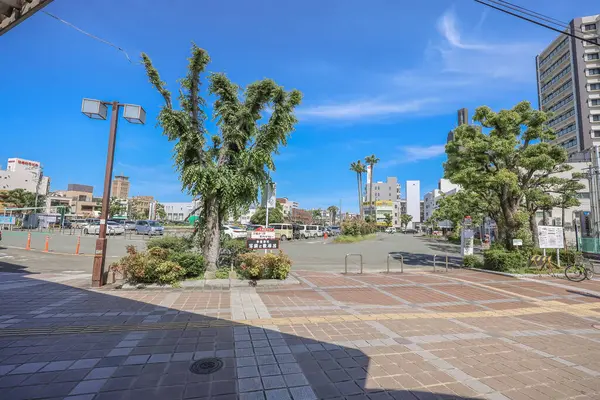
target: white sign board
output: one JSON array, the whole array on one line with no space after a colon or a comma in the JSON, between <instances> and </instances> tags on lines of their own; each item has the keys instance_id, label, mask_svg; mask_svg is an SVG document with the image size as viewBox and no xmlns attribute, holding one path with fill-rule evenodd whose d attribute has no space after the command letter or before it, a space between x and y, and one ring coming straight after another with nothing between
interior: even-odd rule
<instances>
[{"instance_id":1,"label":"white sign board","mask_svg":"<svg viewBox=\"0 0 600 400\"><path fill-rule=\"evenodd\" d=\"M264 228L260 227L262 228L258 228L255 230L250 232L250 239L275 239L275 233L274 228Z\"/></svg>"},{"instance_id":2,"label":"white sign board","mask_svg":"<svg viewBox=\"0 0 600 400\"><path fill-rule=\"evenodd\" d=\"M539 247L542 249L559 249L564 247L563 234L563 228L556 226L538 226L538 231Z\"/></svg>"},{"instance_id":3,"label":"white sign board","mask_svg":"<svg viewBox=\"0 0 600 400\"><path fill-rule=\"evenodd\" d=\"M523 243L522 239L513 239L513 246L522 246L523 244Z\"/></svg>"},{"instance_id":4,"label":"white sign board","mask_svg":"<svg viewBox=\"0 0 600 400\"><path fill-rule=\"evenodd\" d=\"M14 225L16 222L16 218L13 216L0 216L0 225Z\"/></svg>"}]
</instances>

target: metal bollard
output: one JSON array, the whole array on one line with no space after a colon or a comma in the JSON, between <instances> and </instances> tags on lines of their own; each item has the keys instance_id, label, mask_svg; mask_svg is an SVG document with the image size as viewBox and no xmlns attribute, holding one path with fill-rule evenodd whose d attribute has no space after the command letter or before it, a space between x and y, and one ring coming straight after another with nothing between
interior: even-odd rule
<instances>
[{"instance_id":1,"label":"metal bollard","mask_svg":"<svg viewBox=\"0 0 600 400\"><path fill-rule=\"evenodd\" d=\"M80 250L80 241L81 237L79 236L78 235L76 247L75 254L78 255Z\"/></svg>"},{"instance_id":2,"label":"metal bollard","mask_svg":"<svg viewBox=\"0 0 600 400\"><path fill-rule=\"evenodd\" d=\"M359 256L360 258L360 274L364 273L363 272L363 259L362 254L356 253L347 253L345 257L345 272L347 275L347 260L349 256Z\"/></svg>"},{"instance_id":3,"label":"metal bollard","mask_svg":"<svg viewBox=\"0 0 600 400\"><path fill-rule=\"evenodd\" d=\"M437 255L433 255L433 272L436 272L436 259Z\"/></svg>"},{"instance_id":4,"label":"metal bollard","mask_svg":"<svg viewBox=\"0 0 600 400\"><path fill-rule=\"evenodd\" d=\"M387 273L391 272L390 271L390 257L393 257L392 254L388 253L386 261L387 265ZM401 269L401 273L403 273L403 257L404 256L400 255L400 261Z\"/></svg>"}]
</instances>

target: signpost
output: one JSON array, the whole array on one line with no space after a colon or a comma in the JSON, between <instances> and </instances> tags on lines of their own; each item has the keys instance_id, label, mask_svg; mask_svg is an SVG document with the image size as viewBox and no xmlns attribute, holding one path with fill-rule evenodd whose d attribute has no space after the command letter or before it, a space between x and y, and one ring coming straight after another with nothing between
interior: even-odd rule
<instances>
[{"instance_id":1,"label":"signpost","mask_svg":"<svg viewBox=\"0 0 600 400\"><path fill-rule=\"evenodd\" d=\"M474 233L472 229L472 220L470 216L465 216L463 223L463 228L461 234L461 254L463 257L467 255L473 255L474 249Z\"/></svg>"},{"instance_id":2,"label":"signpost","mask_svg":"<svg viewBox=\"0 0 600 400\"><path fill-rule=\"evenodd\" d=\"M0 225L14 225L16 222L16 218L13 216L0 216Z\"/></svg>"},{"instance_id":3,"label":"signpost","mask_svg":"<svg viewBox=\"0 0 600 400\"><path fill-rule=\"evenodd\" d=\"M558 226L538 226L538 234L539 246L543 251L546 257L546 249L556 249L557 257L557 264L560 268L560 260L559 249L564 247L563 232L563 228Z\"/></svg>"},{"instance_id":4,"label":"signpost","mask_svg":"<svg viewBox=\"0 0 600 400\"><path fill-rule=\"evenodd\" d=\"M522 239L513 239L513 246L522 246L523 244L523 243Z\"/></svg>"}]
</instances>

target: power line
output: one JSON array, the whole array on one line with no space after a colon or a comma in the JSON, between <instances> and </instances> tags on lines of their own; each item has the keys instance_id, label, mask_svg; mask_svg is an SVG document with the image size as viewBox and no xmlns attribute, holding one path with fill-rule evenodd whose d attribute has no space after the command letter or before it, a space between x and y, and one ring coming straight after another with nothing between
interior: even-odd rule
<instances>
[{"instance_id":1,"label":"power line","mask_svg":"<svg viewBox=\"0 0 600 400\"><path fill-rule=\"evenodd\" d=\"M122 48L106 40L89 33L74 25L46 11L42 10L41 12L78 31L83 34L103 43L115 48L123 53L129 62L129 63L134 64L126 51ZM134 63L137 64L140 62L136 62L138 63Z\"/></svg>"},{"instance_id":2,"label":"power line","mask_svg":"<svg viewBox=\"0 0 600 400\"><path fill-rule=\"evenodd\" d=\"M487 0L487 1L498 4L499 2L503 6L517 11L522 13L545 21L565 28L570 29L569 23L554 18L537 12L515 4L509 2L504 0ZM581 33L585 33L579 29L575 28L575 30Z\"/></svg>"},{"instance_id":3,"label":"power line","mask_svg":"<svg viewBox=\"0 0 600 400\"><path fill-rule=\"evenodd\" d=\"M580 37L567 31L560 30L556 28L517 14L512 12L493 5L484 2L480 0L473 0L476 2L492 8L508 14L524 20L546 28L552 30L561 34L569 36L586 42L594 45L598 45L598 43L591 40Z\"/></svg>"}]
</instances>

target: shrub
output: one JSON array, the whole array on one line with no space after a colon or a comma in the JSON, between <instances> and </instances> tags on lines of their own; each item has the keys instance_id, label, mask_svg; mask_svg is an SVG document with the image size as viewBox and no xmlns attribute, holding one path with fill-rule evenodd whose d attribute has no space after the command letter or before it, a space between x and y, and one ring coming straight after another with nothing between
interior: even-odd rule
<instances>
[{"instance_id":1,"label":"shrub","mask_svg":"<svg viewBox=\"0 0 600 400\"><path fill-rule=\"evenodd\" d=\"M151 249L150 247L147 253L151 256L162 261L166 261L169 257L171 253L171 250L167 248L156 247L152 247Z\"/></svg>"},{"instance_id":2,"label":"shrub","mask_svg":"<svg viewBox=\"0 0 600 400\"><path fill-rule=\"evenodd\" d=\"M457 231L459 230L454 230L456 231L452 231L447 237L447 240L452 243L456 244L460 244L461 242L461 232Z\"/></svg>"},{"instance_id":3,"label":"shrub","mask_svg":"<svg viewBox=\"0 0 600 400\"><path fill-rule=\"evenodd\" d=\"M230 270L229 268L220 268L215 271L215 278L218 279L228 279Z\"/></svg>"},{"instance_id":4,"label":"shrub","mask_svg":"<svg viewBox=\"0 0 600 400\"><path fill-rule=\"evenodd\" d=\"M240 255L253 252L252 250L247 248L245 240L228 239L223 241L221 245L221 254L219 258L219 266L225 267L229 267L233 264L235 267L239 267L241 261L239 258Z\"/></svg>"},{"instance_id":5,"label":"shrub","mask_svg":"<svg viewBox=\"0 0 600 400\"><path fill-rule=\"evenodd\" d=\"M281 251L277 254L273 254L269 253L264 256L264 260L266 272L270 279L278 279L282 280L287 278L291 268L292 262L290 258Z\"/></svg>"},{"instance_id":6,"label":"shrub","mask_svg":"<svg viewBox=\"0 0 600 400\"><path fill-rule=\"evenodd\" d=\"M484 252L484 261L483 268L488 270L506 272L520 269L524 264L524 259L521 253L516 251L510 252L503 249L491 249Z\"/></svg>"},{"instance_id":7,"label":"shrub","mask_svg":"<svg viewBox=\"0 0 600 400\"><path fill-rule=\"evenodd\" d=\"M463 266L467 268L476 268L476 266L481 263L480 262L478 257L474 255L465 255L463 259Z\"/></svg>"},{"instance_id":8,"label":"shrub","mask_svg":"<svg viewBox=\"0 0 600 400\"><path fill-rule=\"evenodd\" d=\"M200 254L189 252L183 253L171 253L168 260L175 262L185 270L185 277L197 277L201 275L205 270L205 261L202 255Z\"/></svg>"},{"instance_id":9,"label":"shrub","mask_svg":"<svg viewBox=\"0 0 600 400\"><path fill-rule=\"evenodd\" d=\"M184 252L189 251L192 247L192 243L190 239L185 237L165 236L167 237L154 238L148 241L147 246L148 249L155 248L159 248L166 249L170 250L174 252Z\"/></svg>"},{"instance_id":10,"label":"shrub","mask_svg":"<svg viewBox=\"0 0 600 400\"><path fill-rule=\"evenodd\" d=\"M290 271L292 263L291 259L281 251L277 254L271 254L247 253L239 256L241 262L240 271L240 275L248 279L256 280L261 279L285 279L288 275Z\"/></svg>"},{"instance_id":11,"label":"shrub","mask_svg":"<svg viewBox=\"0 0 600 400\"><path fill-rule=\"evenodd\" d=\"M186 271L181 266L176 263L172 261L163 261L157 264L155 269L156 279L158 283L165 284L172 284L177 282L185 277Z\"/></svg>"},{"instance_id":12,"label":"shrub","mask_svg":"<svg viewBox=\"0 0 600 400\"><path fill-rule=\"evenodd\" d=\"M370 223L363 221L359 219L351 219L353 220L346 221L342 223L341 231L342 235L352 236L356 236L367 235L373 233L377 231L377 225L374 223Z\"/></svg>"},{"instance_id":13,"label":"shrub","mask_svg":"<svg viewBox=\"0 0 600 400\"><path fill-rule=\"evenodd\" d=\"M574 264L577 257L582 254L574 249L569 249L565 250L560 248L560 259L561 265L570 265ZM551 256L552 260L555 264L557 263L556 250L554 249L548 249L547 254Z\"/></svg>"}]
</instances>

